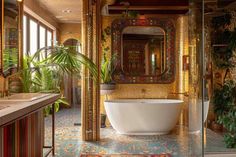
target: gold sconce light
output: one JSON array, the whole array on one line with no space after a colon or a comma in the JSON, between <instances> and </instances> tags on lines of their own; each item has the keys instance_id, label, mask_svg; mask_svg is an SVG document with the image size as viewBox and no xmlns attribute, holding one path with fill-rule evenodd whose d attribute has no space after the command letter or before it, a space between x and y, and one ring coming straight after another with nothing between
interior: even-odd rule
<instances>
[{"instance_id":1,"label":"gold sconce light","mask_svg":"<svg viewBox=\"0 0 236 157\"><path fill-rule=\"evenodd\" d=\"M189 55L183 55L183 71L185 71L189 70Z\"/></svg>"}]
</instances>

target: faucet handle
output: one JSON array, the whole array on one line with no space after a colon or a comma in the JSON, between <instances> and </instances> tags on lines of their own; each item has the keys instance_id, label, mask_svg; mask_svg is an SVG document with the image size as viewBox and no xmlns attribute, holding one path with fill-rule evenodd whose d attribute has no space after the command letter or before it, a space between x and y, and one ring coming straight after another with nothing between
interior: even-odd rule
<instances>
[{"instance_id":1,"label":"faucet handle","mask_svg":"<svg viewBox=\"0 0 236 157\"><path fill-rule=\"evenodd\" d=\"M146 89L142 88L144 89L141 89L141 93L146 93Z\"/></svg>"}]
</instances>

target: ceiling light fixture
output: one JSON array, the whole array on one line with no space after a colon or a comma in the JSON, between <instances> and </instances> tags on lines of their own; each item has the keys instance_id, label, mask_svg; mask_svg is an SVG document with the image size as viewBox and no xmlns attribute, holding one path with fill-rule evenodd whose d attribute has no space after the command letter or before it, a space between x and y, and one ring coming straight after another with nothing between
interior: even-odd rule
<instances>
[{"instance_id":1,"label":"ceiling light fixture","mask_svg":"<svg viewBox=\"0 0 236 157\"><path fill-rule=\"evenodd\" d=\"M67 10L62 10L63 13L69 13L73 12L69 9L65 9Z\"/></svg>"},{"instance_id":2,"label":"ceiling light fixture","mask_svg":"<svg viewBox=\"0 0 236 157\"><path fill-rule=\"evenodd\" d=\"M22 0L17 0L18 2L22 2Z\"/></svg>"}]
</instances>

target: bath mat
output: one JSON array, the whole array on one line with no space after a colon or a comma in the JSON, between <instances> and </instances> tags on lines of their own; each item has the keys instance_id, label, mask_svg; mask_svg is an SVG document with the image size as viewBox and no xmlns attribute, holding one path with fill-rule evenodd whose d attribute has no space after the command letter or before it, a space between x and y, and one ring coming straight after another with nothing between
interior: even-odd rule
<instances>
[{"instance_id":1,"label":"bath mat","mask_svg":"<svg viewBox=\"0 0 236 157\"><path fill-rule=\"evenodd\" d=\"M83 154L79 157L171 157L171 155L167 154L155 154L145 155L147 154L143 155L131 154L127 155L123 154L113 154L115 155L108 154L104 155L90 154Z\"/></svg>"}]
</instances>

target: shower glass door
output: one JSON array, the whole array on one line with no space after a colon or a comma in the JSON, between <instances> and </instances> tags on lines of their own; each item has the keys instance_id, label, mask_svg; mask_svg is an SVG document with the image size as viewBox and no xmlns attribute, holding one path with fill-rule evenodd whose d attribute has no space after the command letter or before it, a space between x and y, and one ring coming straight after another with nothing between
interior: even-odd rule
<instances>
[{"instance_id":1,"label":"shower glass door","mask_svg":"<svg viewBox=\"0 0 236 157\"><path fill-rule=\"evenodd\" d=\"M204 112L207 118L205 122L205 133L204 131L205 138L204 142L205 150L205 156L211 154L215 154L218 156L227 157L236 156L236 67L235 49L236 33L236 16L235 10L236 4L236 0L219 0L217 1L205 1L204 18L204 37L205 51L204 58L205 80L204 84L205 92L205 97Z\"/></svg>"},{"instance_id":2,"label":"shower glass door","mask_svg":"<svg viewBox=\"0 0 236 157\"><path fill-rule=\"evenodd\" d=\"M204 27L203 22L204 24L203 14L204 4L202 0L189 0L188 24L189 42L188 40L189 47L188 45L189 53L189 90L188 109L189 113L188 118L188 124L189 146L189 151L188 157L199 157L203 156L204 152L204 137L203 124L204 118L203 114L204 110L203 106L204 102L204 90L203 86L204 82L203 75L204 77L204 62L203 58L204 54L204 43L203 45L204 39Z\"/></svg>"}]
</instances>

